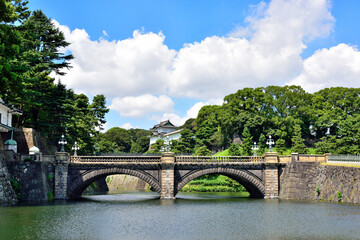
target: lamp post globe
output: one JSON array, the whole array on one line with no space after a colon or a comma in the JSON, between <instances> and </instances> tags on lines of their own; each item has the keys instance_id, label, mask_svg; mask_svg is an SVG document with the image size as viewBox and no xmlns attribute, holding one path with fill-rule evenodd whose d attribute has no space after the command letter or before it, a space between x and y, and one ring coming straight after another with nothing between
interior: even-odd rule
<instances>
[{"instance_id":1,"label":"lamp post globe","mask_svg":"<svg viewBox=\"0 0 360 240\"><path fill-rule=\"evenodd\" d=\"M268 140L267 138L266 144L269 145L269 152L272 152L272 145L276 144L275 143L274 140L273 140L271 135L270 135Z\"/></svg>"},{"instance_id":2,"label":"lamp post globe","mask_svg":"<svg viewBox=\"0 0 360 240\"><path fill-rule=\"evenodd\" d=\"M65 152L64 147L67 143L67 141L64 136L65 135L62 135L58 143L60 146L61 144L61 148L60 152Z\"/></svg>"}]
</instances>

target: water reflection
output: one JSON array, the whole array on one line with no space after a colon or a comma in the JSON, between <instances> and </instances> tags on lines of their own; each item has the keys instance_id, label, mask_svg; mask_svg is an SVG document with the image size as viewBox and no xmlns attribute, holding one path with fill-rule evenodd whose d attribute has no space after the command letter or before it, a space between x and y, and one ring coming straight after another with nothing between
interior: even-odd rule
<instances>
[{"instance_id":1,"label":"water reflection","mask_svg":"<svg viewBox=\"0 0 360 240\"><path fill-rule=\"evenodd\" d=\"M360 206L317 202L304 202L254 199L244 198L235 194L232 199L228 194L180 193L175 201L171 200L160 200L158 195L153 193L126 193L117 195L110 195L88 196L81 201L69 202L65 205L27 206L4 208L0 208L0 239L359 239L360 233Z\"/></svg>"}]
</instances>

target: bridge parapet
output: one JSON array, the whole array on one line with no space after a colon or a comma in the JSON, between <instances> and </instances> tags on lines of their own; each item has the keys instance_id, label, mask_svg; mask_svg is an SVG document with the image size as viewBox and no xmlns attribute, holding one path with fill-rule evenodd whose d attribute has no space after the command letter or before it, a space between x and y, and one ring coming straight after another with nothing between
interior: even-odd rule
<instances>
[{"instance_id":1,"label":"bridge parapet","mask_svg":"<svg viewBox=\"0 0 360 240\"><path fill-rule=\"evenodd\" d=\"M161 156L71 156L70 159L70 163L73 164L88 164L86 163L95 164L99 163L103 164L110 163L110 164L117 163L124 163L128 164L133 163L131 164L138 163L161 163Z\"/></svg>"},{"instance_id":2,"label":"bridge parapet","mask_svg":"<svg viewBox=\"0 0 360 240\"><path fill-rule=\"evenodd\" d=\"M176 156L175 161L176 164L189 163L240 163L263 163L265 162L264 157L260 156Z\"/></svg>"}]
</instances>

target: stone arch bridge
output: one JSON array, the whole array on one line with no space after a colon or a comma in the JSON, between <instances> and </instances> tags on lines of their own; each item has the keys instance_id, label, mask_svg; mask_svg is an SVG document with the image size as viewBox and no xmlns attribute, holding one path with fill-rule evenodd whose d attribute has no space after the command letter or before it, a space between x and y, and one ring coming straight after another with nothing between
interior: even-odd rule
<instances>
[{"instance_id":1,"label":"stone arch bridge","mask_svg":"<svg viewBox=\"0 0 360 240\"><path fill-rule=\"evenodd\" d=\"M79 198L84 190L93 182L103 177L114 174L125 174L137 177L148 183L153 189L159 193L161 199L174 199L176 195L187 183L196 178L206 174L221 174L229 177L237 181L247 189L251 197L258 198L279 198L279 166L281 165L277 153L267 153L263 156L242 156L222 157L200 156L176 156L172 153L163 153L162 156L69 156L68 153L60 152L56 154L55 177L55 190L54 195L55 199L74 199Z\"/></svg>"}]
</instances>

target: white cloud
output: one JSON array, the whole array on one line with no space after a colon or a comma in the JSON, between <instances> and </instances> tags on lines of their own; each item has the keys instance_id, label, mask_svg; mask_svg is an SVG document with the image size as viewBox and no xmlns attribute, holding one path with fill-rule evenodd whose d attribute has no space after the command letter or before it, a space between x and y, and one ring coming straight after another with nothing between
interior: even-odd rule
<instances>
[{"instance_id":1,"label":"white cloud","mask_svg":"<svg viewBox=\"0 0 360 240\"><path fill-rule=\"evenodd\" d=\"M147 114L159 112L173 111L174 102L168 96L162 95L158 97L152 95L146 94L148 95L143 95L135 97L130 96L121 98L119 97L114 98L109 108L119 112L120 115L126 117L134 117L139 118L144 116Z\"/></svg>"},{"instance_id":2,"label":"white cloud","mask_svg":"<svg viewBox=\"0 0 360 240\"><path fill-rule=\"evenodd\" d=\"M129 130L128 129L134 128L132 124L128 122L129 123L124 123L124 124L119 127L122 128Z\"/></svg>"},{"instance_id":3,"label":"white cloud","mask_svg":"<svg viewBox=\"0 0 360 240\"><path fill-rule=\"evenodd\" d=\"M334 20L329 10L329 2L324 0L273 0L268 5L261 3L255 9L255 15L247 18L249 28L239 27L230 33L230 37L209 37L198 43L189 44L180 50L174 63L170 87L170 95L197 97L208 99L214 97L221 97L244 87L255 87L271 85L282 85L290 79L294 78L302 69L302 59L300 55L305 47L306 40L328 36L333 28ZM249 39L240 37L250 35Z\"/></svg>"},{"instance_id":4,"label":"white cloud","mask_svg":"<svg viewBox=\"0 0 360 240\"><path fill-rule=\"evenodd\" d=\"M253 8L253 14L247 18L248 27L239 27L230 33L230 37L221 37L215 36L206 38L202 41L186 45L178 52L169 49L164 43L165 36L161 33L144 33L136 30L131 38L111 42L102 38L97 41L92 41L85 30L76 29L72 31L66 26L62 26L55 22L64 33L67 40L72 43L66 50L70 50L76 58L72 62L73 68L62 80L65 84L74 89L92 94L104 93L108 98L117 97L166 94L170 96L184 96L207 100L213 98L218 98L244 87L254 87L270 85L282 85L290 79L294 78L302 71L303 63L300 55L304 48L307 41L319 37L326 37L331 33L335 21L330 12L330 4L328 0L273 0L268 4L262 2ZM102 34L107 35L106 30Z\"/></svg>"},{"instance_id":5,"label":"white cloud","mask_svg":"<svg viewBox=\"0 0 360 240\"><path fill-rule=\"evenodd\" d=\"M287 84L301 85L306 91L314 92L324 88L341 86L346 87L360 87L360 53L357 48L344 44L340 44L329 49L323 49L319 50L313 55L305 60L303 64L304 65L302 73L297 77Z\"/></svg>"},{"instance_id":6,"label":"white cloud","mask_svg":"<svg viewBox=\"0 0 360 240\"><path fill-rule=\"evenodd\" d=\"M279 51L283 52L283 54L300 54L305 47L304 41L311 40L318 37L326 37L332 32L335 21L330 11L330 0L272 0L266 9L263 4L259 7L263 14L258 14L254 17L248 17L247 19L254 33L251 41L267 53L271 54L275 54Z\"/></svg>"},{"instance_id":7,"label":"white cloud","mask_svg":"<svg viewBox=\"0 0 360 240\"><path fill-rule=\"evenodd\" d=\"M245 39L218 37L209 37L200 43L190 44L179 51L178 56L174 63L174 69L170 85L170 95L191 97L204 99L225 97L223 96L234 92L243 87L254 87L270 85L280 85L301 70L302 64L301 59L299 55L288 55L279 53L270 57L266 56L259 47Z\"/></svg>"},{"instance_id":8,"label":"white cloud","mask_svg":"<svg viewBox=\"0 0 360 240\"><path fill-rule=\"evenodd\" d=\"M163 113L162 117L155 115L152 116L152 119L158 122L162 121L167 120L169 119L171 122L177 126L179 126L183 125L186 121L187 120L191 118L196 118L201 108L206 105L220 105L224 102L223 101L222 99L212 99L206 102L198 102L195 104L189 109L184 117L182 117L177 114L173 112L169 112Z\"/></svg>"},{"instance_id":9,"label":"white cloud","mask_svg":"<svg viewBox=\"0 0 360 240\"><path fill-rule=\"evenodd\" d=\"M71 61L72 68L62 80L67 86L76 90L86 92L93 95L98 94L104 94L108 97L122 97L132 95L140 95L149 93L154 94L165 94L166 84L170 76L170 71L176 51L169 50L167 46L163 44L165 37L162 33L143 33L136 30L131 38L123 40L113 41L109 41L101 38L97 41L92 41L87 32L83 29L76 29L72 31L67 27L59 24L55 21L53 22L63 31L67 41L72 44L62 51L71 51L75 59Z\"/></svg>"},{"instance_id":10,"label":"white cloud","mask_svg":"<svg viewBox=\"0 0 360 240\"><path fill-rule=\"evenodd\" d=\"M104 29L102 32L104 36L108 37L108 35L106 31Z\"/></svg>"}]
</instances>

